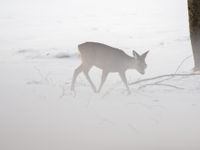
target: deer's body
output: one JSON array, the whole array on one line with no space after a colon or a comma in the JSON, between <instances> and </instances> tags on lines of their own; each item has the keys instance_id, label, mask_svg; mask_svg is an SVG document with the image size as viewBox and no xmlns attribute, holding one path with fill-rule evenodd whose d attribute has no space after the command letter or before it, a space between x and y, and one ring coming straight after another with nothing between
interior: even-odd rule
<instances>
[{"instance_id":1,"label":"deer's body","mask_svg":"<svg viewBox=\"0 0 200 150\"><path fill-rule=\"evenodd\" d=\"M82 62L82 63L74 72L73 78L72 81L71 90L74 90L74 87L75 81L79 73L83 72L91 85L94 91L95 92L96 92L96 88L92 82L88 74L88 73L92 66L95 66L101 69L102 69L102 75L100 87L99 87L98 91L99 93L105 81L108 74L108 73L113 72L118 72L128 91L130 94L129 86L128 88L127 80L125 75L125 71L128 69L135 69L139 71L140 73L144 74L144 70L146 67L145 59L147 52L141 56L134 51L133 52L135 56L136 57L132 57L128 55L121 50L116 48L111 47L101 43L91 42L88 42L78 45L78 49L79 49ZM138 57L139 59L139 57L143 58L143 63L141 64L137 63L139 62L137 58ZM143 65L142 68L143 66L142 70L139 65Z\"/></svg>"},{"instance_id":2,"label":"deer's body","mask_svg":"<svg viewBox=\"0 0 200 150\"><path fill-rule=\"evenodd\" d=\"M110 72L117 72L128 69L127 62L133 59L129 56L122 51L122 50L108 46L104 44L92 42L87 42L82 44L81 43L78 47L81 55L82 62L84 63L93 65L103 70L106 70Z\"/></svg>"}]
</instances>

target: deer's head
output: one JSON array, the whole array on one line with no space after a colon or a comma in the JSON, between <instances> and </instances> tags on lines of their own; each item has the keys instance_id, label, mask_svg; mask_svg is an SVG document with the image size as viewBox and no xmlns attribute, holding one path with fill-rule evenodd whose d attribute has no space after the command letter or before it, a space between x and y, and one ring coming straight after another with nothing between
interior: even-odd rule
<instances>
[{"instance_id":1,"label":"deer's head","mask_svg":"<svg viewBox=\"0 0 200 150\"><path fill-rule=\"evenodd\" d=\"M135 61L134 67L139 73L144 74L145 74L145 70L147 67L147 63L146 65L145 59L149 51L146 52L141 55L138 54L138 53L133 50L133 53L132 51Z\"/></svg>"}]
</instances>

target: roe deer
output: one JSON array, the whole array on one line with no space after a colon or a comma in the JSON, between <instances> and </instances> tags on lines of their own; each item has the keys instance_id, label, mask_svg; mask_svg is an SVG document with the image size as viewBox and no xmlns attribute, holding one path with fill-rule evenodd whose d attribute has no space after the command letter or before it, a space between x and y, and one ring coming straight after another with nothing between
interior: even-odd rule
<instances>
[{"instance_id":1,"label":"roe deer","mask_svg":"<svg viewBox=\"0 0 200 150\"><path fill-rule=\"evenodd\" d=\"M90 84L94 92L100 92L108 74L111 72L118 72L130 95L130 90L127 81L126 77L125 72L128 69L136 69L139 73L144 74L146 69L147 65L145 61L146 55L147 55L149 51L148 51L141 55L134 51L132 52L134 57L132 57L124 53L122 50L108 46L104 44L93 42L88 42L78 45L78 49L79 49L82 62L82 63L74 72L71 86L71 90L74 91L75 82L78 75L82 72L83 72ZM101 82L98 90L96 90L96 88L90 78L88 74L88 73L92 66L95 66L101 69L102 69L102 73Z\"/></svg>"}]
</instances>

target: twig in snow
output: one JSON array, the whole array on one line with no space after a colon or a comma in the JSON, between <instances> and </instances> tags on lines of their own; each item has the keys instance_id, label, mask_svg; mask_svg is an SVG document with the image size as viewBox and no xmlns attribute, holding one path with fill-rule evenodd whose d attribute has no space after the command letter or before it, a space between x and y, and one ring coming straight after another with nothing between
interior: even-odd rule
<instances>
[{"instance_id":1,"label":"twig in snow","mask_svg":"<svg viewBox=\"0 0 200 150\"><path fill-rule=\"evenodd\" d=\"M191 73L187 74L167 74L154 77L150 78L148 78L141 80L136 81L129 84L130 85L134 85L140 83L154 80L167 77L181 77L186 76L184 77L189 76L196 76L200 75L200 73Z\"/></svg>"},{"instance_id":2,"label":"twig in snow","mask_svg":"<svg viewBox=\"0 0 200 150\"><path fill-rule=\"evenodd\" d=\"M48 72L46 76L45 76L41 73L40 69L39 69L36 67L34 67L36 71L37 71L41 78L40 82L42 82L43 79L45 81L43 82L49 83L50 82L48 78L48 76L51 74L49 73Z\"/></svg>"},{"instance_id":3,"label":"twig in snow","mask_svg":"<svg viewBox=\"0 0 200 150\"><path fill-rule=\"evenodd\" d=\"M175 72L175 74L176 74L185 61L191 57L193 56L191 55L187 57L182 60L180 64L177 68Z\"/></svg>"},{"instance_id":4,"label":"twig in snow","mask_svg":"<svg viewBox=\"0 0 200 150\"><path fill-rule=\"evenodd\" d=\"M146 88L144 87L151 86L163 86L170 87L178 89L184 89L184 88L176 86L169 84L157 83L153 83L151 84L146 84L139 87L139 89Z\"/></svg>"}]
</instances>

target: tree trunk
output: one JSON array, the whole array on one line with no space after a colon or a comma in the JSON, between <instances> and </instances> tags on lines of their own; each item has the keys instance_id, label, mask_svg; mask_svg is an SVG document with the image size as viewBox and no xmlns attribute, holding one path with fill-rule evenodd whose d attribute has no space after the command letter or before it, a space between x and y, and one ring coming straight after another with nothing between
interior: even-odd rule
<instances>
[{"instance_id":1,"label":"tree trunk","mask_svg":"<svg viewBox=\"0 0 200 150\"><path fill-rule=\"evenodd\" d=\"M190 32L190 36L192 47L194 62L194 71L199 71L200 69L200 0L188 0L188 8L189 18Z\"/></svg>"}]
</instances>

